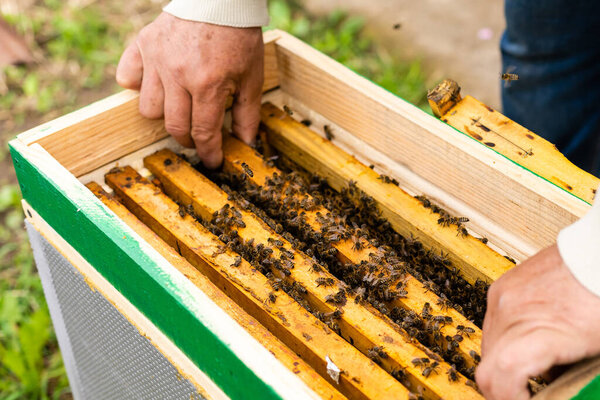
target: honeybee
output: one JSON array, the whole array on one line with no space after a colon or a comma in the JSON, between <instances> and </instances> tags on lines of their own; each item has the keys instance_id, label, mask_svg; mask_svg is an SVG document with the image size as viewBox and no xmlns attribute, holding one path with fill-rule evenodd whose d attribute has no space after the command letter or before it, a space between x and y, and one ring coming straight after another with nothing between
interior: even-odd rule
<instances>
[{"instance_id":1,"label":"honeybee","mask_svg":"<svg viewBox=\"0 0 600 400\"><path fill-rule=\"evenodd\" d=\"M507 87L510 82L519 80L519 75L512 72L517 68L513 66L509 66L505 72L501 74L501 78L504 82L504 86Z\"/></svg>"}]
</instances>

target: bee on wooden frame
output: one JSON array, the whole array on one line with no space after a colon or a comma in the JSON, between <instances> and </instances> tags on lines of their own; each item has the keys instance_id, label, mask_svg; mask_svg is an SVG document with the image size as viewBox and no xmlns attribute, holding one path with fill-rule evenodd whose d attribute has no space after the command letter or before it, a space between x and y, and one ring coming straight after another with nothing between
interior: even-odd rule
<instances>
[{"instance_id":1,"label":"bee on wooden frame","mask_svg":"<svg viewBox=\"0 0 600 400\"><path fill-rule=\"evenodd\" d=\"M449 382L454 382L458 381L459 377L458 378L458 373L454 366L451 366L447 372Z\"/></svg>"},{"instance_id":2,"label":"bee on wooden frame","mask_svg":"<svg viewBox=\"0 0 600 400\"><path fill-rule=\"evenodd\" d=\"M290 116L292 116L293 115L293 111L291 110L289 106L285 105L283 105L283 110Z\"/></svg>"},{"instance_id":3,"label":"bee on wooden frame","mask_svg":"<svg viewBox=\"0 0 600 400\"><path fill-rule=\"evenodd\" d=\"M248 177L253 177L254 175L253 171L252 170L247 163L243 162L242 161L241 165L246 175L250 176Z\"/></svg>"},{"instance_id":4,"label":"bee on wooden frame","mask_svg":"<svg viewBox=\"0 0 600 400\"><path fill-rule=\"evenodd\" d=\"M242 257L238 255L234 258L234 262L229 266L233 267L238 267L240 266L242 261Z\"/></svg>"},{"instance_id":5,"label":"bee on wooden frame","mask_svg":"<svg viewBox=\"0 0 600 400\"><path fill-rule=\"evenodd\" d=\"M425 377L429 377L432 373L434 374L438 374L438 372L439 362L435 361L428 366L422 371L422 375Z\"/></svg>"},{"instance_id":6,"label":"bee on wooden frame","mask_svg":"<svg viewBox=\"0 0 600 400\"><path fill-rule=\"evenodd\" d=\"M333 285L334 284L334 280L333 278L325 277L320 277L316 279L315 282L318 285L316 286L321 286L328 287Z\"/></svg>"},{"instance_id":7,"label":"bee on wooden frame","mask_svg":"<svg viewBox=\"0 0 600 400\"><path fill-rule=\"evenodd\" d=\"M329 125L324 125L323 127L327 140L331 141L335 137Z\"/></svg>"}]
</instances>

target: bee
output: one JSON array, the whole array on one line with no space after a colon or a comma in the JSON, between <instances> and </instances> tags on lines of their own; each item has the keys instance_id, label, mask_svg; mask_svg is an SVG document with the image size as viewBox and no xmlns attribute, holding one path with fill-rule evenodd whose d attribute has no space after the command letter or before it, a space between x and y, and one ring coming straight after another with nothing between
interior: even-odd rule
<instances>
[{"instance_id":1,"label":"bee","mask_svg":"<svg viewBox=\"0 0 600 400\"><path fill-rule=\"evenodd\" d=\"M431 318L432 314L431 313L431 307L429 303L427 302L426 302L423 307L421 314L423 318L427 319Z\"/></svg>"},{"instance_id":2,"label":"bee","mask_svg":"<svg viewBox=\"0 0 600 400\"><path fill-rule=\"evenodd\" d=\"M277 296L273 293L275 292L270 292L269 294L266 302L269 303L275 303L277 298Z\"/></svg>"},{"instance_id":3,"label":"bee","mask_svg":"<svg viewBox=\"0 0 600 400\"><path fill-rule=\"evenodd\" d=\"M504 82L504 86L507 87L510 82L519 80L519 75L512 72L514 72L516 68L515 66L509 66L505 72L501 74L501 78Z\"/></svg>"},{"instance_id":4,"label":"bee","mask_svg":"<svg viewBox=\"0 0 600 400\"><path fill-rule=\"evenodd\" d=\"M411 361L414 366L418 367L422 367L422 368L430 364L430 359L426 357L422 357L424 358L415 358Z\"/></svg>"},{"instance_id":5,"label":"bee","mask_svg":"<svg viewBox=\"0 0 600 400\"><path fill-rule=\"evenodd\" d=\"M459 379L457 371L453 365L447 372L449 382L455 382Z\"/></svg>"},{"instance_id":6,"label":"bee","mask_svg":"<svg viewBox=\"0 0 600 400\"><path fill-rule=\"evenodd\" d=\"M241 165L245 173L246 174L250 177L253 177L254 175L253 171L252 170L247 163L243 162L242 161Z\"/></svg>"},{"instance_id":7,"label":"bee","mask_svg":"<svg viewBox=\"0 0 600 400\"><path fill-rule=\"evenodd\" d=\"M457 330L457 334L462 335L466 335L464 336L470 337L470 334L475 333L475 329L471 328L472 327L467 327L463 325L457 325L456 330Z\"/></svg>"},{"instance_id":8,"label":"bee","mask_svg":"<svg viewBox=\"0 0 600 400\"><path fill-rule=\"evenodd\" d=\"M480 241L485 244L486 244L488 243L488 239L486 237L482 237L480 238L476 238Z\"/></svg>"},{"instance_id":9,"label":"bee","mask_svg":"<svg viewBox=\"0 0 600 400\"><path fill-rule=\"evenodd\" d=\"M163 162L164 167L165 166L168 166L172 164L173 162L170 158L166 158Z\"/></svg>"},{"instance_id":10,"label":"bee","mask_svg":"<svg viewBox=\"0 0 600 400\"><path fill-rule=\"evenodd\" d=\"M312 125L312 121L311 121L308 119L303 119L301 122L304 126L309 127Z\"/></svg>"},{"instance_id":11,"label":"bee","mask_svg":"<svg viewBox=\"0 0 600 400\"><path fill-rule=\"evenodd\" d=\"M308 334L304 332L302 334L304 338L308 341L312 340L312 336L311 336Z\"/></svg>"},{"instance_id":12,"label":"bee","mask_svg":"<svg viewBox=\"0 0 600 400\"><path fill-rule=\"evenodd\" d=\"M290 116L294 115L293 114L293 112L287 105L283 105L283 108L286 113Z\"/></svg>"},{"instance_id":13,"label":"bee","mask_svg":"<svg viewBox=\"0 0 600 400\"><path fill-rule=\"evenodd\" d=\"M333 135L331 128L328 126L330 125L324 125L323 127L327 140L331 141L334 137L335 139L334 133Z\"/></svg>"},{"instance_id":14,"label":"bee","mask_svg":"<svg viewBox=\"0 0 600 400\"><path fill-rule=\"evenodd\" d=\"M481 358L479 354L473 350L472 350L468 352L470 353L469 354L476 364L478 364L481 360Z\"/></svg>"},{"instance_id":15,"label":"bee","mask_svg":"<svg viewBox=\"0 0 600 400\"><path fill-rule=\"evenodd\" d=\"M323 268L317 263L312 263L311 268L312 271L315 272L319 272L323 271Z\"/></svg>"},{"instance_id":16,"label":"bee","mask_svg":"<svg viewBox=\"0 0 600 400\"><path fill-rule=\"evenodd\" d=\"M384 350L383 346L375 346L371 348L367 351L367 356L377 364L380 365L381 363L381 359L385 359L388 358L388 354Z\"/></svg>"},{"instance_id":17,"label":"bee","mask_svg":"<svg viewBox=\"0 0 600 400\"><path fill-rule=\"evenodd\" d=\"M440 297L437 301L436 303L439 307L440 305L441 310L447 310L452 307L452 302L446 298L444 297Z\"/></svg>"},{"instance_id":18,"label":"bee","mask_svg":"<svg viewBox=\"0 0 600 400\"><path fill-rule=\"evenodd\" d=\"M394 369L391 371L391 375L396 379L400 381L401 380L405 378L406 374L405 369L407 368L405 367L403 368Z\"/></svg>"},{"instance_id":19,"label":"bee","mask_svg":"<svg viewBox=\"0 0 600 400\"><path fill-rule=\"evenodd\" d=\"M328 287L333 285L334 283L334 279L332 278L324 277L320 277L316 279L315 282L317 285L317 287L320 286Z\"/></svg>"},{"instance_id":20,"label":"bee","mask_svg":"<svg viewBox=\"0 0 600 400\"><path fill-rule=\"evenodd\" d=\"M186 213L186 210L184 206L180 205L178 211L178 213L182 218L185 217Z\"/></svg>"},{"instance_id":21,"label":"bee","mask_svg":"<svg viewBox=\"0 0 600 400\"><path fill-rule=\"evenodd\" d=\"M504 73L501 75L501 79L505 81L515 81L519 79L519 77L517 74L511 73Z\"/></svg>"},{"instance_id":22,"label":"bee","mask_svg":"<svg viewBox=\"0 0 600 400\"><path fill-rule=\"evenodd\" d=\"M457 236L463 237L467 237L468 235L468 233L467 229L461 226L459 226L457 230Z\"/></svg>"},{"instance_id":23,"label":"bee","mask_svg":"<svg viewBox=\"0 0 600 400\"><path fill-rule=\"evenodd\" d=\"M332 303L338 305L342 305L342 306L346 304L346 296L345 291L344 289L340 289L339 291L334 294L330 294L326 296L325 297L325 301L329 303Z\"/></svg>"},{"instance_id":24,"label":"bee","mask_svg":"<svg viewBox=\"0 0 600 400\"><path fill-rule=\"evenodd\" d=\"M233 267L238 267L240 266L242 261L242 257L238 255L234 258L234 262L229 266Z\"/></svg>"},{"instance_id":25,"label":"bee","mask_svg":"<svg viewBox=\"0 0 600 400\"><path fill-rule=\"evenodd\" d=\"M438 374L438 370L439 362L435 361L428 366L422 371L422 375L425 377L429 377L432 373L434 374Z\"/></svg>"},{"instance_id":26,"label":"bee","mask_svg":"<svg viewBox=\"0 0 600 400\"><path fill-rule=\"evenodd\" d=\"M353 240L353 244L352 249L355 251L360 251L363 247L362 243L361 242L360 237L354 237Z\"/></svg>"},{"instance_id":27,"label":"bee","mask_svg":"<svg viewBox=\"0 0 600 400\"><path fill-rule=\"evenodd\" d=\"M516 264L516 261L512 258L508 256L504 256L504 258L505 258L511 262L511 263Z\"/></svg>"},{"instance_id":28,"label":"bee","mask_svg":"<svg viewBox=\"0 0 600 400\"><path fill-rule=\"evenodd\" d=\"M393 25L393 29L395 30L399 30L401 28L401 24L400 23L396 23Z\"/></svg>"}]
</instances>

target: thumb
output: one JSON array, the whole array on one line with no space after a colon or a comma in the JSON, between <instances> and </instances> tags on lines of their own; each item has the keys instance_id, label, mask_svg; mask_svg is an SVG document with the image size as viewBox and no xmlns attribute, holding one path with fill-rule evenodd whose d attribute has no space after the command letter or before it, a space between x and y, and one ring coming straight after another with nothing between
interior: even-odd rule
<instances>
[{"instance_id":1,"label":"thumb","mask_svg":"<svg viewBox=\"0 0 600 400\"><path fill-rule=\"evenodd\" d=\"M142 57L136 41L134 41L126 48L121 57L116 72L116 80L119 85L124 88L129 89L139 90L141 86L143 74L143 66Z\"/></svg>"}]
</instances>

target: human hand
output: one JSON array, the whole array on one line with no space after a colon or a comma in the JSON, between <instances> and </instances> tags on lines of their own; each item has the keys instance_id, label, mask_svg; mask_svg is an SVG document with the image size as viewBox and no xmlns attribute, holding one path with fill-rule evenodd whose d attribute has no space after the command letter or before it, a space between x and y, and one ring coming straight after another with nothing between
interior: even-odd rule
<instances>
[{"instance_id":1,"label":"human hand","mask_svg":"<svg viewBox=\"0 0 600 400\"><path fill-rule=\"evenodd\" d=\"M163 12L151 23L141 30L136 40L124 52L118 65L116 77L118 84L125 88L140 90L139 110L143 116L153 119L164 117L166 130L183 146L195 149L207 168L217 168L222 162L222 128L227 97L234 94L234 103L232 109L233 133L246 143L250 143L255 139L260 119L260 107L263 78L263 46L261 28L237 28L184 20Z\"/></svg>"},{"instance_id":2,"label":"human hand","mask_svg":"<svg viewBox=\"0 0 600 400\"><path fill-rule=\"evenodd\" d=\"M546 373L552 366L568 364L600 353L600 318L596 317L600 306L600 298L581 285L571 273L560 256L557 246L553 245L537 254L508 272L491 286L488 293L488 307L483 326L482 349L482 360L476 372L476 380L487 400L514 400L529 399L528 379Z\"/></svg>"}]
</instances>

